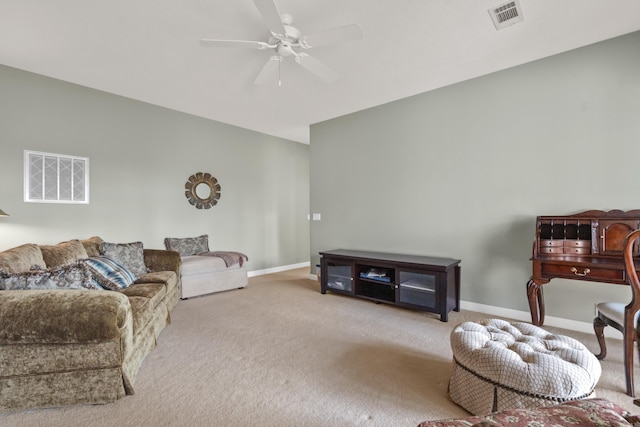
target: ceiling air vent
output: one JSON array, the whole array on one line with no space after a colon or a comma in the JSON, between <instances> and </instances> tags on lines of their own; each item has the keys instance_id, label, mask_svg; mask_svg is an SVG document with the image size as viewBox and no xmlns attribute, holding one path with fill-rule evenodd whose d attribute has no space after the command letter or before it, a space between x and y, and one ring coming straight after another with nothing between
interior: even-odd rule
<instances>
[{"instance_id":1,"label":"ceiling air vent","mask_svg":"<svg viewBox=\"0 0 640 427\"><path fill-rule=\"evenodd\" d=\"M524 20L524 18L521 7L518 0L514 0L488 10L497 31Z\"/></svg>"}]
</instances>

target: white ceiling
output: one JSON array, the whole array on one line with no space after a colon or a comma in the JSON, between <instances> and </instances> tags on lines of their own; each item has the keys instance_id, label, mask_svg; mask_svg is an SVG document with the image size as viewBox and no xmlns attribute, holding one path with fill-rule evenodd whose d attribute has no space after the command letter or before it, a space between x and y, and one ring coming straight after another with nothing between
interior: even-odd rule
<instances>
[{"instance_id":1,"label":"white ceiling","mask_svg":"<svg viewBox=\"0 0 640 427\"><path fill-rule=\"evenodd\" d=\"M6 65L256 131L305 143L309 143L309 125L621 35L640 30L640 0L520 0L525 21L497 32L487 10L507 0L275 0L279 11L293 16L293 25L306 35L357 22L365 33L363 39L306 51L338 72L340 79L330 84L323 82L288 58L282 65L282 86L257 86L252 82L273 51L264 50L205 48L198 43L201 38L236 39L266 41L269 33L253 0L0 0L0 64Z\"/></svg>"}]
</instances>

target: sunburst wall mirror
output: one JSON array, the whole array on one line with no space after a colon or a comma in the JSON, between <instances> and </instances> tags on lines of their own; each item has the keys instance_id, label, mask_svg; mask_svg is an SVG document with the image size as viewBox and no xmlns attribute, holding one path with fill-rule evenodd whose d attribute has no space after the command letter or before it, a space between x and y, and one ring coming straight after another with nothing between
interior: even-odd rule
<instances>
[{"instance_id":1,"label":"sunburst wall mirror","mask_svg":"<svg viewBox=\"0 0 640 427\"><path fill-rule=\"evenodd\" d=\"M221 187L217 179L208 173L199 172L190 176L185 184L185 195L189 203L199 209L208 209L217 204L217 203L221 196Z\"/></svg>"}]
</instances>

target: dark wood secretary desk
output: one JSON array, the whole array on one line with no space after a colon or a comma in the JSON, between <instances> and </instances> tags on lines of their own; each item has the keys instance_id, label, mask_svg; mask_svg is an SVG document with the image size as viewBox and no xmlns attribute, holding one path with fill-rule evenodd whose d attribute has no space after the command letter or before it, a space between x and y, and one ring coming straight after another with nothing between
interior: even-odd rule
<instances>
[{"instance_id":1,"label":"dark wood secretary desk","mask_svg":"<svg viewBox=\"0 0 640 427\"><path fill-rule=\"evenodd\" d=\"M536 237L533 248L532 265L533 271L531 279L527 282L527 295L533 324L539 326L544 323L545 311L542 285L549 283L551 279L558 278L590 281L615 284L627 284L627 280L622 253L625 238L632 231L640 228L640 210L623 211L619 210L603 211L591 210L568 216L538 216L536 224ZM635 257L639 255L637 246L634 250Z\"/></svg>"}]
</instances>

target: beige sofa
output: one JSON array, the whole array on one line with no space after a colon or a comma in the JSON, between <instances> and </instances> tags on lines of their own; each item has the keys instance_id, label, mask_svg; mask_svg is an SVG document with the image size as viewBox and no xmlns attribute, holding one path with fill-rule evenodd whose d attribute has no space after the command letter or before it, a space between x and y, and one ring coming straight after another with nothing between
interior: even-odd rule
<instances>
[{"instance_id":1,"label":"beige sofa","mask_svg":"<svg viewBox=\"0 0 640 427\"><path fill-rule=\"evenodd\" d=\"M0 290L0 411L79 404L108 403L134 392L134 384L140 364L155 346L159 334L170 321L170 312L180 299L180 255L173 251L143 249L144 272L138 275L134 284L120 290L52 289ZM81 258L98 256L102 239L94 237L86 240L65 242L52 246L26 244L0 253L0 269L6 278L9 272L15 276L32 274L34 265L47 268L63 265L67 268L75 263L81 266Z\"/></svg>"}]
</instances>

